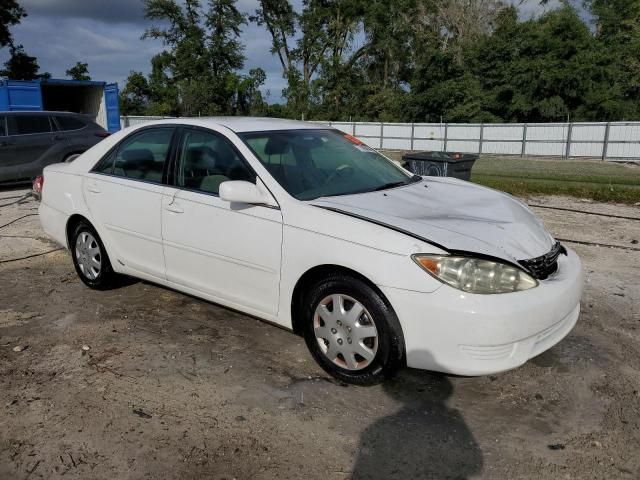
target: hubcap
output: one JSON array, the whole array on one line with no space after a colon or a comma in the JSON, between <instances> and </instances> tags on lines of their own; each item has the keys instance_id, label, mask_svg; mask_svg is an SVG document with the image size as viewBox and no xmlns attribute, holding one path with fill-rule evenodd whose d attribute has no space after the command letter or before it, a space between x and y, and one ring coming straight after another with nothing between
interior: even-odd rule
<instances>
[{"instance_id":1,"label":"hubcap","mask_svg":"<svg viewBox=\"0 0 640 480\"><path fill-rule=\"evenodd\" d=\"M340 367L350 370L360 370L368 366L374 360L378 347L378 336L376 327L369 313L361 303L346 295L334 294L323 299L317 306L314 316L314 327L315 335L321 350L327 358Z\"/></svg>"},{"instance_id":2,"label":"hubcap","mask_svg":"<svg viewBox=\"0 0 640 480\"><path fill-rule=\"evenodd\" d=\"M96 240L91 233L85 231L78 235L75 246L76 261L80 270L85 277L91 280L96 279L100 273L101 269L101 253L100 248Z\"/></svg>"}]
</instances>

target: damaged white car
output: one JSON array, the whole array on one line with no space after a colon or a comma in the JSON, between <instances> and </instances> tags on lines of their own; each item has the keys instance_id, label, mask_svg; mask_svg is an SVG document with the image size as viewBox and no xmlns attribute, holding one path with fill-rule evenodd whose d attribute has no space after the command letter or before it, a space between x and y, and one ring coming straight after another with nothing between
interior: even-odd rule
<instances>
[{"instance_id":1,"label":"damaged white car","mask_svg":"<svg viewBox=\"0 0 640 480\"><path fill-rule=\"evenodd\" d=\"M501 192L449 178L415 176L347 134L314 124L272 119L212 118L163 120L127 129L109 137L71 163L51 165L45 168L40 217L44 229L53 239L69 248L77 273L86 285L99 289L112 286L118 275L129 275L173 288L261 318L303 335L313 356L325 371L346 382L368 385L394 373L401 365L464 375L480 375L512 369L553 346L571 330L577 321L583 281L578 255L555 240L524 204Z\"/></svg>"}]
</instances>

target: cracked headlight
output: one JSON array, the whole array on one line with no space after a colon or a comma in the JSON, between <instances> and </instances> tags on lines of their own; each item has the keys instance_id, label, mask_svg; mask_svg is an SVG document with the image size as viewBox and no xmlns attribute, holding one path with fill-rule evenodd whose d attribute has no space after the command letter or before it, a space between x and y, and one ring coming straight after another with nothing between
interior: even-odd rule
<instances>
[{"instance_id":1,"label":"cracked headlight","mask_svg":"<svg viewBox=\"0 0 640 480\"><path fill-rule=\"evenodd\" d=\"M466 292L478 294L491 294L506 293L527 290L537 286L538 282L526 272L511 265L494 261L470 257L437 255L416 254L411 257L420 267L439 280L455 288Z\"/></svg>"}]
</instances>

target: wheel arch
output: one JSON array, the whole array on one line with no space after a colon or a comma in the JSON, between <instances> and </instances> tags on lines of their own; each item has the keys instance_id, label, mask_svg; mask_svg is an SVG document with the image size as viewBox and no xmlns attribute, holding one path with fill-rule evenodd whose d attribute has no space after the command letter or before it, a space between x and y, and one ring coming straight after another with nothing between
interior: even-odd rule
<instances>
[{"instance_id":1,"label":"wheel arch","mask_svg":"<svg viewBox=\"0 0 640 480\"><path fill-rule=\"evenodd\" d=\"M291 300L291 323L293 332L298 335L302 335L302 314L304 295L312 285L323 279L337 274L341 274L357 278L362 281L368 284L392 310L394 309L382 291L378 288L376 284L364 275L350 268L336 264L321 264L313 267L309 269L299 278L294 287Z\"/></svg>"},{"instance_id":2,"label":"wheel arch","mask_svg":"<svg viewBox=\"0 0 640 480\"><path fill-rule=\"evenodd\" d=\"M67 246L70 250L71 246L71 236L75 228L79 223L83 221L95 228L89 219L82 215L77 213L74 213L68 218L65 229L65 233L67 244Z\"/></svg>"}]
</instances>

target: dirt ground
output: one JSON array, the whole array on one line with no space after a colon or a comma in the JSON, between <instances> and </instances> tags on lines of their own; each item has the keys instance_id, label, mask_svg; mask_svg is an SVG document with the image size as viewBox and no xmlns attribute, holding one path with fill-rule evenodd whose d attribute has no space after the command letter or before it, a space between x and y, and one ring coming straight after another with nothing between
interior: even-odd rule
<instances>
[{"instance_id":1,"label":"dirt ground","mask_svg":"<svg viewBox=\"0 0 640 480\"><path fill-rule=\"evenodd\" d=\"M17 261L10 260L55 249L44 237L35 215L0 228L0 479L47 478L118 479L165 478L258 479L281 478L355 479L376 478L503 478L585 479L640 478L640 222L534 207L535 211L557 237L634 248L630 249L565 243L578 251L584 262L586 281L579 324L563 342L515 371L477 378L462 378L406 369L395 380L369 388L338 385L316 366L299 337L239 313L149 283L132 281L118 289L102 292L88 290L77 278L66 250ZM640 207L608 205L556 197L529 198L531 204L552 206L640 217ZM36 201L0 208L0 226L36 210ZM0 206L4 198L20 195L18 190L0 191Z\"/></svg>"}]
</instances>

